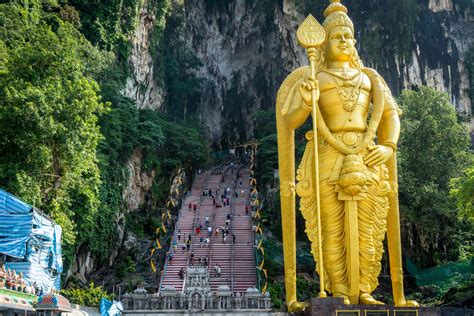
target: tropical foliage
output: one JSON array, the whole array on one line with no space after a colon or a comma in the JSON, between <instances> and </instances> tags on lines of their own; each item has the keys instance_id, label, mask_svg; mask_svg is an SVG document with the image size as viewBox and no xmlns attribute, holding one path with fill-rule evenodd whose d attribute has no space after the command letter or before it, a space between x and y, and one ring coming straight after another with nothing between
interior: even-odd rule
<instances>
[{"instance_id":1,"label":"tropical foliage","mask_svg":"<svg viewBox=\"0 0 474 316\"><path fill-rule=\"evenodd\" d=\"M88 287L81 288L75 287L71 287L67 289L62 290L61 293L63 295L72 303L77 304L84 306L99 306L102 298L106 298L110 300L111 298L109 294L100 286L96 286L92 281Z\"/></svg>"},{"instance_id":2,"label":"tropical foliage","mask_svg":"<svg viewBox=\"0 0 474 316\"><path fill-rule=\"evenodd\" d=\"M462 201L462 185L465 180L452 180L463 175L472 163L472 156L469 152L469 137L466 125L459 121L458 117L446 94L422 86L419 91L404 91L399 99L400 105L403 111L401 137L399 143L399 177L400 203L402 218L405 222L405 240L411 244L406 246L405 254L411 258L420 266L431 266L447 261L459 259L462 251L461 246L472 245L472 227L466 220L463 215L465 208L461 206L468 203L462 202L458 207L453 199L449 198L450 189L459 192ZM470 255L474 254L471 247Z\"/></svg>"},{"instance_id":3,"label":"tropical foliage","mask_svg":"<svg viewBox=\"0 0 474 316\"><path fill-rule=\"evenodd\" d=\"M128 37L134 26L138 1L77 1L64 2L32 0L19 0L0 4L0 132L2 136L0 143L0 186L46 212L63 228L63 247L67 268L73 260L76 249L81 246L89 248L99 263L106 263L117 240L117 214L123 210L122 193L128 178L126 163L136 150L142 154L142 169L156 174L149 207L154 207L164 199L172 172L178 167L196 168L207 160L207 143L195 127L186 126L175 119L169 124L170 118L151 110L139 110L133 101L122 96L120 92L125 78L129 48ZM122 19L126 11L130 19Z\"/></svg>"},{"instance_id":4,"label":"tropical foliage","mask_svg":"<svg viewBox=\"0 0 474 316\"><path fill-rule=\"evenodd\" d=\"M75 243L83 242L83 235L78 235L77 231L90 231L100 204L99 196L100 174L95 150L102 137L97 123L99 117L109 106L101 101L98 84L92 76L106 66L105 59L107 54L102 54L86 40L71 23L63 21L58 15L43 9L40 1L25 1L14 4L0 4L0 42L1 51L0 100L0 184L6 189L46 212L63 227L64 254L69 258L73 253Z\"/></svg>"}]
</instances>

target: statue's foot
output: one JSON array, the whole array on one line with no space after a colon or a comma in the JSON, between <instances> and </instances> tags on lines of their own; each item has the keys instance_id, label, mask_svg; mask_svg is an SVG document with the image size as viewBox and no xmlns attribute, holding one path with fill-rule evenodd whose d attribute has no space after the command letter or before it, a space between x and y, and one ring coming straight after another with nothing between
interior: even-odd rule
<instances>
[{"instance_id":1,"label":"statue's foot","mask_svg":"<svg viewBox=\"0 0 474 316\"><path fill-rule=\"evenodd\" d=\"M293 301L288 303L288 312L299 312L304 311L304 310L307 305L303 302Z\"/></svg>"},{"instance_id":2,"label":"statue's foot","mask_svg":"<svg viewBox=\"0 0 474 316\"><path fill-rule=\"evenodd\" d=\"M419 307L419 303L415 302L417 301L401 299L399 302L395 302L395 306L398 307Z\"/></svg>"},{"instance_id":3,"label":"statue's foot","mask_svg":"<svg viewBox=\"0 0 474 316\"><path fill-rule=\"evenodd\" d=\"M385 305L384 303L373 298L374 297L367 293L363 293L359 296L359 300L360 304L367 305Z\"/></svg>"},{"instance_id":4,"label":"statue's foot","mask_svg":"<svg viewBox=\"0 0 474 316\"><path fill-rule=\"evenodd\" d=\"M334 295L332 296L336 297L340 297L344 299L344 304L346 305L350 305L350 302L349 297L343 294L339 293L334 293Z\"/></svg>"}]
</instances>

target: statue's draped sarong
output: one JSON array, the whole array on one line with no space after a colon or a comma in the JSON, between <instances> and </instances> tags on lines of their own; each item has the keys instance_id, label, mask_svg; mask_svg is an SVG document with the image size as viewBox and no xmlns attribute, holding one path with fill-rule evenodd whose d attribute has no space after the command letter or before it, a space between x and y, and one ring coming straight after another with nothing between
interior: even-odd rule
<instances>
[{"instance_id":1,"label":"statue's draped sarong","mask_svg":"<svg viewBox=\"0 0 474 316\"><path fill-rule=\"evenodd\" d=\"M350 286L348 260L348 244L345 233L349 230L346 226L345 201L340 199L338 183L345 156L332 147L320 137L318 137L319 163L319 181L323 253L324 259L325 286L331 292L348 296L352 303L358 303L358 293L350 295ZM383 252L383 241L386 229L386 221L389 208L388 195L390 191L387 168L383 165L367 167L368 184L362 198L354 204L357 205L356 216L358 223L353 223L358 229L359 266L358 287L359 292L371 293L378 285L378 276L381 270L381 260ZM308 140L304 154L297 172L297 193L301 197L300 208L306 222L306 232L311 242L311 248L315 261L318 261L317 221L314 176L314 170L312 132L308 132L305 136ZM353 146L357 146L362 140L364 133L338 133L333 136L343 141L350 138ZM362 158L367 154L367 150L360 153ZM319 274L321 268L318 263L317 268ZM349 260L357 260L357 258L349 258Z\"/></svg>"}]
</instances>

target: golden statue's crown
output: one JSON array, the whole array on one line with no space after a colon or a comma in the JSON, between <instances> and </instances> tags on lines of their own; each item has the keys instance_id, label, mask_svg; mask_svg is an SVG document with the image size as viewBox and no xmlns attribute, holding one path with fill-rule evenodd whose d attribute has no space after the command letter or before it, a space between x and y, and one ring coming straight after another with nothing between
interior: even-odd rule
<instances>
[{"instance_id":1,"label":"golden statue's crown","mask_svg":"<svg viewBox=\"0 0 474 316\"><path fill-rule=\"evenodd\" d=\"M323 23L323 27L327 35L329 34L330 30L337 26L345 26L350 28L354 35L354 28L353 24L351 20L347 15L348 10L344 5L340 3L340 0L330 0L330 5L325 9L324 14L325 19Z\"/></svg>"}]
</instances>

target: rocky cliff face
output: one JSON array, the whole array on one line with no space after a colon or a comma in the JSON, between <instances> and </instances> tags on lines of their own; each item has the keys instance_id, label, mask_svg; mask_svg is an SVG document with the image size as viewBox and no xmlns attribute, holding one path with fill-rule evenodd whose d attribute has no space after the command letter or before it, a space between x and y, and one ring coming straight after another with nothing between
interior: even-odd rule
<instances>
[{"instance_id":1,"label":"rocky cliff face","mask_svg":"<svg viewBox=\"0 0 474 316\"><path fill-rule=\"evenodd\" d=\"M132 47L129 59L130 71L130 75L127 79L123 94L128 97L136 101L138 108L146 108L159 109L163 103L166 93L164 87L159 85L156 80L154 63L151 49L152 45L152 34L155 26L163 23L164 16L157 17L148 0L144 0L139 9L138 23L134 32L131 38Z\"/></svg>"},{"instance_id":2,"label":"rocky cliff face","mask_svg":"<svg viewBox=\"0 0 474 316\"><path fill-rule=\"evenodd\" d=\"M277 6L270 7L271 12L264 12L254 4L250 4L244 0L231 2L226 8L213 7L202 1L187 1L185 24L190 35L187 42L190 48L202 62L202 66L197 71L197 76L205 79L205 84L197 112L212 142L223 144L243 141L253 137L253 114L260 108L268 108L273 105L278 86L284 75L305 62L304 51L296 47L294 31L302 17L288 2L283 5L283 11Z\"/></svg>"},{"instance_id":3,"label":"rocky cliff face","mask_svg":"<svg viewBox=\"0 0 474 316\"><path fill-rule=\"evenodd\" d=\"M127 213L128 212L132 212L140 207L146 202L146 198L150 191L156 174L155 169L148 172L142 170L142 152L139 150L135 150L132 155L126 166L129 177L128 178L128 182L122 194L122 198L125 203Z\"/></svg>"},{"instance_id":4,"label":"rocky cliff face","mask_svg":"<svg viewBox=\"0 0 474 316\"><path fill-rule=\"evenodd\" d=\"M469 49L474 47L474 17L473 12L464 12L454 5L451 0L430 0L427 7L422 8L418 16L417 27L416 31L413 35L411 53L409 58L402 58L396 55L386 57L386 64L378 69L387 78L392 89L396 94L403 89L412 89L420 85L427 85L436 89L450 94L452 102L460 112L471 113L471 101L469 97L470 82L465 63L465 59Z\"/></svg>"},{"instance_id":5,"label":"rocky cliff face","mask_svg":"<svg viewBox=\"0 0 474 316\"><path fill-rule=\"evenodd\" d=\"M305 1L277 1L268 0L258 1L237 0L228 2L187 0L183 2L175 0L172 5L184 14L183 31L175 36L185 38L185 47L195 54L202 64L194 73L202 80L201 92L196 112L210 140L218 147L231 143L244 141L253 137L253 115L259 108L267 109L273 106L277 89L286 75L295 68L307 64L303 49L298 46L295 37L296 28L308 12ZM359 47L359 52L366 64L377 69L385 78L396 96L402 89L412 89L419 85L428 85L450 94L453 102L459 110L470 113L469 80L465 62L466 53L473 44L474 34L474 14L470 10L449 0L425 0L419 4L415 24L415 31L407 36L409 52L402 55L396 50L368 51L366 47ZM135 99L140 107L162 108L166 88L151 80L153 73L151 54L148 50L151 28L155 21L143 8L138 28L133 39L134 47L130 61L134 77L129 79L126 94ZM383 10L384 3L371 1L360 4L354 1L347 4L359 38L366 43L378 32L382 40L391 41L383 26L371 15L372 11ZM406 23L400 15L399 25ZM320 7L324 9L325 2L321 0Z\"/></svg>"}]
</instances>

